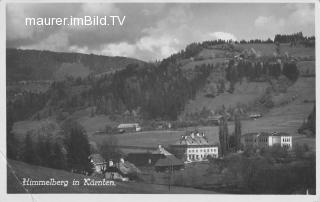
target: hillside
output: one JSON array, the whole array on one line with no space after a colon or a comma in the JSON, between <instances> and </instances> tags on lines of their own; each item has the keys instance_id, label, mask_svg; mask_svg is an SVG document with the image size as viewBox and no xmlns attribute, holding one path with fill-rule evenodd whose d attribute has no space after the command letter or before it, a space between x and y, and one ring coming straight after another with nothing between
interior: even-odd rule
<instances>
[{"instance_id":1,"label":"hillside","mask_svg":"<svg viewBox=\"0 0 320 202\"><path fill-rule=\"evenodd\" d=\"M115 182L115 186L83 186L83 179L88 177L83 175L67 172L66 171L30 165L19 161L9 160L8 163L8 169L7 192L10 193L103 193L107 194L116 193L150 193L159 194L163 193L170 194L168 193L177 194L214 194L215 192L183 187L171 186L171 192L168 191L168 186L163 185L147 184L139 182ZM68 180L69 182L68 186L65 187L61 186L28 186L22 187L21 182L22 178L29 178L33 180L48 180L54 178L56 181L61 180ZM80 186L73 186L70 184L74 179L80 181ZM99 180L98 178L88 178L94 179Z\"/></svg>"},{"instance_id":2,"label":"hillside","mask_svg":"<svg viewBox=\"0 0 320 202\"><path fill-rule=\"evenodd\" d=\"M206 81L206 85L198 91L194 99L189 100L180 116L180 119L184 119L193 114L200 113L204 110L214 113L221 110L222 106L228 109L243 105L252 105L265 94L268 88L278 88L284 90L289 86L282 78L283 81L249 81L247 77L238 82L236 82L234 86L234 90L231 94L226 90L230 88L230 81L226 80L225 72L228 67L228 61L233 58L233 56L241 54L250 54L260 58L272 58L275 54L275 45L272 43L256 43L240 44L236 44L227 46L223 45L215 45L201 50L193 59L187 60L183 60L181 68L187 71L203 64L215 64L220 66L220 70L212 72ZM315 81L311 79L315 76L315 63L314 59L315 55L315 49L311 47L298 46L292 47L288 44L280 44L280 55L287 55L297 61L297 65L300 77L297 82L291 89L303 85L308 85L307 91L303 92L298 91L295 93L302 93L301 97L312 100L315 92L309 89L314 89ZM288 92L280 93L276 90L270 97L276 106L283 104L296 95L289 88ZM223 79L225 91L219 89L219 85ZM257 111L265 111L262 109L256 108ZM253 61L258 60L255 57ZM310 79L305 78L310 76Z\"/></svg>"},{"instance_id":3,"label":"hillside","mask_svg":"<svg viewBox=\"0 0 320 202\"><path fill-rule=\"evenodd\" d=\"M121 57L115 57L95 55L91 54L71 53L54 52L48 51L30 50L8 49L6 50L7 72L7 82L42 80L55 80L64 79L65 76L83 77L92 74L94 75L123 69L129 64L143 64L144 62L136 59Z\"/></svg>"},{"instance_id":4,"label":"hillside","mask_svg":"<svg viewBox=\"0 0 320 202\"><path fill-rule=\"evenodd\" d=\"M243 132L269 131L278 131L287 132L294 135L294 143L306 142L314 148L314 139L307 139L296 132L311 112L315 102L315 71L314 48L300 46L292 47L287 44L280 44L282 57L286 65L290 59L297 61L290 68L298 68L294 78L289 78L283 68L275 65L273 53L274 44L269 43L247 44L212 44L207 41L207 45L190 45L183 51L163 60L159 64L131 65L111 75L103 75L93 78L86 78L79 80L70 79L58 82L44 94L23 96L19 102L7 106L12 111L9 115L17 117L13 127L13 132L18 135L20 140L30 130L37 131L49 121L57 125L70 118L77 120L85 129L91 141L101 143L108 137L104 135L92 135L97 131L104 131L106 126L113 127L125 122L137 122L148 125L147 121L156 122L160 120L187 123L182 129L166 131L151 131L134 134L128 133L118 135L119 144L137 146L155 146L160 143L166 145L175 140L184 133L188 126L188 121L194 121L200 129L205 131L211 143L218 143L218 127L212 126L205 126L202 121L220 113L223 107L232 115L234 108L239 106L244 113L244 119L248 119L248 114L257 112L261 113L263 117L257 120L243 120ZM234 68L229 61L241 53L248 54L247 58L248 62L242 64L242 74L230 76L230 67ZM259 66L259 60L268 60L265 66L272 70L277 66L280 70L275 74L251 71L246 69L256 70ZM64 65L67 70L73 71L74 65ZM252 48L261 53L261 58L252 52ZM232 134L233 127L231 122L229 130ZM19 110L24 113L15 114ZM150 126L147 130L154 130ZM292 55L288 58L284 55ZM230 90L233 84L232 93ZM36 102L42 100L40 104ZM86 69L85 65L81 68Z\"/></svg>"}]
</instances>

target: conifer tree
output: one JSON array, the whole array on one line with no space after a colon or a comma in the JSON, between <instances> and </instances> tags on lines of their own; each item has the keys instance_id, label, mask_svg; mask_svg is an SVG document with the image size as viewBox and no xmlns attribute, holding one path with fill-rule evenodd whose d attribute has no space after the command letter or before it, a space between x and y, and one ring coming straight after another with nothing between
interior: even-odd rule
<instances>
[{"instance_id":1,"label":"conifer tree","mask_svg":"<svg viewBox=\"0 0 320 202\"><path fill-rule=\"evenodd\" d=\"M241 124L240 115L241 114L237 113L235 115L235 147L236 151L240 150L241 144Z\"/></svg>"}]
</instances>

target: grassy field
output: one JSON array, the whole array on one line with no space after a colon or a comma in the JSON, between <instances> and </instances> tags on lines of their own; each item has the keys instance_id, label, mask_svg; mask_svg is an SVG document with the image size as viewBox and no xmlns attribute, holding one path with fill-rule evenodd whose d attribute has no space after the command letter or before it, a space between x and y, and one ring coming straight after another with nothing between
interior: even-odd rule
<instances>
[{"instance_id":1,"label":"grassy field","mask_svg":"<svg viewBox=\"0 0 320 202\"><path fill-rule=\"evenodd\" d=\"M75 78L80 77L82 78L88 76L90 73L90 68L84 66L83 64L79 63L62 63L60 67L54 74L54 79L57 80L64 80L66 76L71 76Z\"/></svg>"},{"instance_id":2,"label":"grassy field","mask_svg":"<svg viewBox=\"0 0 320 202\"><path fill-rule=\"evenodd\" d=\"M117 193L150 193L159 194L163 193L170 194L214 194L215 192L191 188L172 186L170 192L167 185L158 185L146 183L136 182L115 182L115 186L87 186L83 185L83 179L88 177L83 175L71 173L66 171L30 165L22 162L10 160L8 161L7 190L8 193L102 193L106 194ZM62 186L22 186L21 182L23 178L29 178L33 180L48 180L53 177L56 180L60 180L69 181L68 186L64 187ZM80 186L73 186L70 184L74 179L80 181Z\"/></svg>"},{"instance_id":3,"label":"grassy field","mask_svg":"<svg viewBox=\"0 0 320 202\"><path fill-rule=\"evenodd\" d=\"M182 116L187 113L200 112L204 107L209 110L215 111L221 109L223 105L227 108L231 107L235 107L238 103L242 103L247 104L252 102L264 93L269 84L265 82L243 82L240 84L235 86L235 91L231 94L227 92L223 93L219 95L214 98L209 98L205 96L205 92L199 92L194 100L190 100L186 106Z\"/></svg>"}]
</instances>

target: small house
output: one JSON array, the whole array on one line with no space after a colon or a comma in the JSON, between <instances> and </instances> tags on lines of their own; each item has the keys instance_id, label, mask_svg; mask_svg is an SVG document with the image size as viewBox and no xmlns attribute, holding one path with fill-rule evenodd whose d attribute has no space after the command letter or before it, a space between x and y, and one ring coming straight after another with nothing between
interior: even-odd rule
<instances>
[{"instance_id":1,"label":"small house","mask_svg":"<svg viewBox=\"0 0 320 202\"><path fill-rule=\"evenodd\" d=\"M135 179L141 171L133 164L127 161L126 161L122 158L120 158L119 162L114 164L113 165L113 161L109 161L109 167L106 169L105 176L106 179L114 180L127 181L130 179Z\"/></svg>"},{"instance_id":2,"label":"small house","mask_svg":"<svg viewBox=\"0 0 320 202\"><path fill-rule=\"evenodd\" d=\"M107 162L104 159L100 154L92 154L88 157L92 166L93 172L96 173L102 173L106 170L107 166Z\"/></svg>"}]
</instances>

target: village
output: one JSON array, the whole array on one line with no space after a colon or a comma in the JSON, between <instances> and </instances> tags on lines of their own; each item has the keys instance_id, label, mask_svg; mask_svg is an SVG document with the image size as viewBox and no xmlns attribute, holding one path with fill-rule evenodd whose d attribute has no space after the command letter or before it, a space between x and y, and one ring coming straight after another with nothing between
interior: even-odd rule
<instances>
[{"instance_id":1,"label":"village","mask_svg":"<svg viewBox=\"0 0 320 202\"><path fill-rule=\"evenodd\" d=\"M190 175L190 172L197 172L197 176L201 176L202 168L210 164L209 162L215 159L222 160L224 157L220 150L220 145L210 142L204 132L197 130L191 130L171 144L167 145L159 145L153 148L148 147L145 151L137 150L133 149L122 157L118 159L105 159L98 153L88 156L92 166L92 175L108 180L112 180L126 182L140 180L150 183L157 183L170 185L182 180L181 176ZM237 154L241 154L246 150L252 149L256 152L266 149L273 148L279 148L289 152L293 150L292 136L287 133L281 132L257 132L253 133L246 133L241 136L241 145L238 149L228 153L228 155ZM120 124L117 128L119 134L128 133L138 136L143 129L138 123L128 123L124 124ZM117 136L117 133L111 136ZM192 175L187 177L191 179ZM183 184L187 185L188 181ZM147 133L148 131L143 131Z\"/></svg>"}]
</instances>

